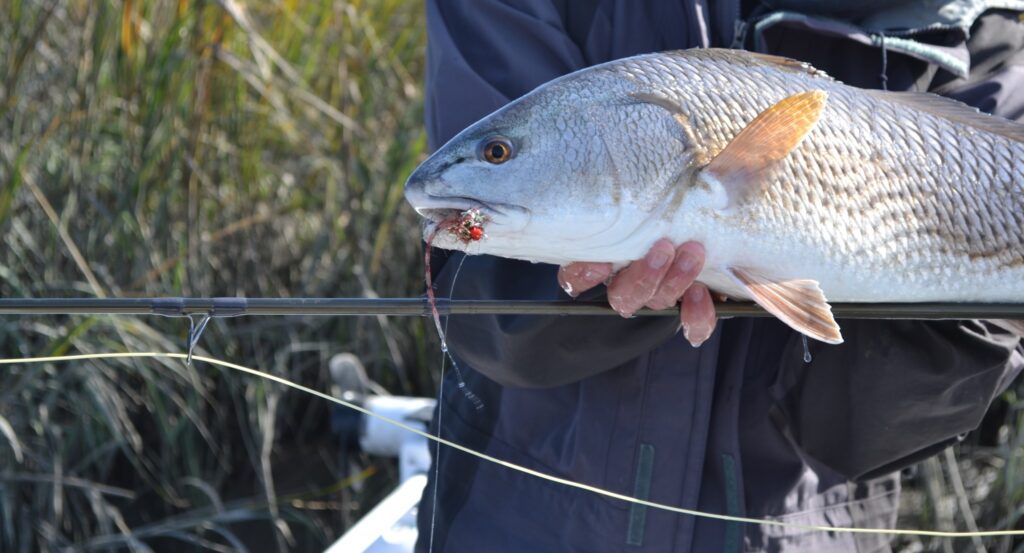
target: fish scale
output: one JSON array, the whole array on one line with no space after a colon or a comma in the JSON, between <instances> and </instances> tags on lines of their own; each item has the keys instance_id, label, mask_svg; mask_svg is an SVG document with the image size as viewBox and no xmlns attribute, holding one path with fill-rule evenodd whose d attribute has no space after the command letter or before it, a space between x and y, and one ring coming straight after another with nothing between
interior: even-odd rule
<instances>
[{"instance_id":1,"label":"fish scale","mask_svg":"<svg viewBox=\"0 0 1024 553\"><path fill-rule=\"evenodd\" d=\"M931 95L866 91L845 85L798 61L732 50L700 49L637 56L585 69L545 84L460 133L421 165L407 183L407 199L423 214L436 205L458 210L478 206L489 219L486 239L471 244L451 243L439 246L542 262L604 261L622 265L639 258L660 238L702 241L708 254L700 280L733 297L754 299L798 329L804 315L830 320L824 298L834 301L1020 301L1024 294L1024 127ZM479 160L479 148L499 135L517 150L509 161L493 166Z\"/></svg>"},{"instance_id":2,"label":"fish scale","mask_svg":"<svg viewBox=\"0 0 1024 553\"><path fill-rule=\"evenodd\" d=\"M713 115L691 119L699 135L706 136L706 147L714 152L723 148L747 120L769 104L771 98L817 87L830 93L824 120L784 162L783 178L767 187L764 202L752 203L744 210L756 224L748 229L769 233L800 231L801 242L818 246L823 253L835 252L842 267L855 269L861 259L873 273L886 266L902 268L899 279L908 284L918 279L938 295L952 291L956 283L935 283L933 266L955 266L959 275L978 274L1020 280L1024 275L1012 266L1021 264L1021 229L1006 224L1024 211L1023 195L1006 193L1013 188L1022 193L1021 144L995 135L976 132L926 113L898 113L898 107L856 94L856 90L815 76L790 75L782 82L773 68L759 68L761 100L753 105L751 94L736 94L721 80L711 81L719 96L719 110L695 107L694 111ZM625 66L622 71L644 85L684 102L678 87L660 88L652 73L663 72L720 74L724 60L704 58L695 63L686 55L666 57L653 64L638 59L640 72ZM881 120L898 121L896 125L884 125L891 133L865 140L854 131ZM869 144L884 143L884 157L874 164L857 163L869 158ZM845 124L828 124L829 112L846 112ZM934 241L941 238L948 242L946 255L936 254ZM731 81L731 87L753 87L752 78ZM1008 175L1007 166L1013 170L1010 182L1000 182L992 176ZM959 140L949 141L951 125L960 129ZM929 225L925 209L940 216ZM691 96L715 101L710 92ZM955 198L940 193L945 190L957 190ZM976 300L986 299L985 290L978 290ZM859 298L830 295L833 299L854 300ZM868 125L861 124L866 113L872 114ZM936 166L935 158L951 162ZM866 198L873 210L858 200ZM831 228L833 232L820 232L821 227ZM665 82L680 81L675 75ZM1004 165L995 162L996 154Z\"/></svg>"}]
</instances>

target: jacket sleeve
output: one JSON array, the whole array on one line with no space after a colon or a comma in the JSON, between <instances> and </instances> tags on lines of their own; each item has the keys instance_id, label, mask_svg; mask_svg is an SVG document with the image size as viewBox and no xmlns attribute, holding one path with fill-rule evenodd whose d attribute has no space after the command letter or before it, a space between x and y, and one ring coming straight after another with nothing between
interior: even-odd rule
<instances>
[{"instance_id":1,"label":"jacket sleeve","mask_svg":"<svg viewBox=\"0 0 1024 553\"><path fill-rule=\"evenodd\" d=\"M840 320L845 342L838 346L810 343L810 362L805 362L801 339L795 335L787 345L776 388L780 401L781 426L809 457L852 480L870 478L904 468L943 449L979 426L987 409L1022 369L1017 337L980 321L910 321Z\"/></svg>"},{"instance_id":2,"label":"jacket sleeve","mask_svg":"<svg viewBox=\"0 0 1024 553\"><path fill-rule=\"evenodd\" d=\"M565 31L559 12L550 0L521 0L513 3L496 0L431 0L427 2L428 50L426 116L430 146L436 148L468 125L546 81L584 66L583 56ZM494 316L450 316L447 337L452 352L462 361L500 384L527 387L552 386L572 382L615 367L648 351L674 334L679 323L673 318L641 318L628 320L609 316L588 317ZM457 298L567 300L557 284L556 267L486 256L472 256L434 251L434 269L437 295ZM603 287L583 296L594 300L604 295Z\"/></svg>"},{"instance_id":3,"label":"jacket sleeve","mask_svg":"<svg viewBox=\"0 0 1024 553\"><path fill-rule=\"evenodd\" d=\"M806 454L851 479L867 478L900 469L937 452L979 426L990 405L1020 372L1023 363L1018 337L982 321L839 321L846 343L835 347L811 344L811 363L803 363L803 347L798 337L791 338L784 356L776 392L781 399L779 406L787 432ZM1024 122L1024 29L1009 17L998 13L982 17L974 28L968 45L975 70L969 78L945 83L938 91L991 113Z\"/></svg>"}]
</instances>

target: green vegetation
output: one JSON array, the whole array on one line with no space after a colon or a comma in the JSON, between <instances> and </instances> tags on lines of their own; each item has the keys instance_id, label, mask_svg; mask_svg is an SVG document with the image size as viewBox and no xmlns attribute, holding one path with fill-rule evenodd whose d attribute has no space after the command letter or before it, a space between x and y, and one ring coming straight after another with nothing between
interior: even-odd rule
<instances>
[{"instance_id":1,"label":"green vegetation","mask_svg":"<svg viewBox=\"0 0 1024 553\"><path fill-rule=\"evenodd\" d=\"M418 225L401 196L404 178L423 156L422 79L425 36L420 3L397 0L260 2L183 0L7 0L0 5L0 296L6 297L212 295L281 296L412 296L423 290ZM76 544L90 551L110 545L164 547L194 544L227 548L277 541L281 549L316 549L333 538L389 485L394 471L378 463L357 494L341 483L325 404L274 385L207 366L186 369L179 362L127 361L5 367L0 375L0 551L32 551ZM265 318L214 322L200 342L200 350L328 390L327 358L343 350L360 354L372 377L394 392L430 394L434 342L417 319ZM0 356L17 356L106 351L182 351L186 322L142 317L38 317L0 319Z\"/></svg>"},{"instance_id":2,"label":"green vegetation","mask_svg":"<svg viewBox=\"0 0 1024 553\"><path fill-rule=\"evenodd\" d=\"M421 2L398 0L3 0L0 4L0 293L7 297L196 295L297 296L413 296L422 290L418 224L402 203L401 184L426 147L421 123L424 34ZM325 403L248 376L174 362L128 361L0 367L0 551L165 549L319 550L391 486L395 468L380 460L358 459L356 477L341 481ZM363 318L256 318L213 322L199 349L328 391L327 360L333 353L352 351L365 361L372 377L394 393L432 394L437 342L420 320ZM948 454L921 464L905 482L903 526L948 529L970 527L960 503L969 499L977 526L988 529L1017 527L1024 502L1024 387L1017 385L985 422L985 430L958 447L959 464ZM186 322L142 317L0 318L0 357L124 351L182 351ZM972 542L899 540L901 550L971 550ZM987 540L989 551L1014 552L1013 540Z\"/></svg>"}]
</instances>

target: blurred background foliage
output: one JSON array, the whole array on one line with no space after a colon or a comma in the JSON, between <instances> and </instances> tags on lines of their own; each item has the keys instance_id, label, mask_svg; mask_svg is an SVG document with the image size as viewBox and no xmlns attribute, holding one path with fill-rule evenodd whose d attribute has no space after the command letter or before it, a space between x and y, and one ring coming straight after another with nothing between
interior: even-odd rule
<instances>
[{"instance_id":1,"label":"blurred background foliage","mask_svg":"<svg viewBox=\"0 0 1024 553\"><path fill-rule=\"evenodd\" d=\"M421 3L398 0L0 0L0 295L7 297L76 296L414 296L422 292L419 226L401 195L405 177L423 156L422 81L425 36ZM307 550L322 548L385 492L393 479L392 466L367 461L368 470L343 482L325 403L247 376L199 365L189 370L177 361L125 361L3 367L0 373L0 551L54 550L73 545L85 550L199 548ZM394 393L432 395L433 384L424 359L436 347L419 320L371 318L254 318L213 322L199 343L202 350L328 391L327 359L343 350L359 354L372 377ZM0 319L0 357L111 351L181 351L186 322L145 317L39 317Z\"/></svg>"},{"instance_id":2,"label":"blurred background foliage","mask_svg":"<svg viewBox=\"0 0 1024 553\"><path fill-rule=\"evenodd\" d=\"M421 2L395 0L0 0L0 295L8 297L79 296L414 296L423 289L418 224L402 202L403 179L423 155L422 85L425 38ZM394 465L379 459L361 459L356 472L339 465L325 403L245 375L167 360L2 366L0 373L0 550L321 550L380 498L395 481ZM437 345L421 320L372 318L257 318L213 322L199 349L328 391L327 359L346 350L362 358L372 378L396 394L433 395ZM1017 384L961 445L906 472L901 526L951 529L1019 527L1024 501L1024 386ZM178 319L73 316L0 319L0 357L119 351L180 351L188 325ZM900 539L895 544L900 551L1024 551L1011 539L965 541Z\"/></svg>"}]
</instances>

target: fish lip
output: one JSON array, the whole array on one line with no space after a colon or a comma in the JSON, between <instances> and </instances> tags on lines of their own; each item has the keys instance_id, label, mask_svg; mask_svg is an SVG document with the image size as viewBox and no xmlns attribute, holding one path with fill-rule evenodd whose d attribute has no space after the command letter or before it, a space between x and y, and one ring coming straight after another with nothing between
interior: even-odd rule
<instances>
[{"instance_id":1,"label":"fish lip","mask_svg":"<svg viewBox=\"0 0 1024 553\"><path fill-rule=\"evenodd\" d=\"M425 193L407 194L408 198L414 209L418 214L435 222L441 222L470 209L477 209L485 216L491 219L504 216L511 211L527 212L525 208L516 205L492 202L487 202L473 198L462 196L436 196Z\"/></svg>"},{"instance_id":2,"label":"fish lip","mask_svg":"<svg viewBox=\"0 0 1024 553\"><path fill-rule=\"evenodd\" d=\"M418 214L435 222L439 222L450 218L470 209L476 209L487 215L501 213L497 210L492 208L484 202L467 197L457 196L433 196L427 195L414 205L414 209Z\"/></svg>"}]
</instances>

